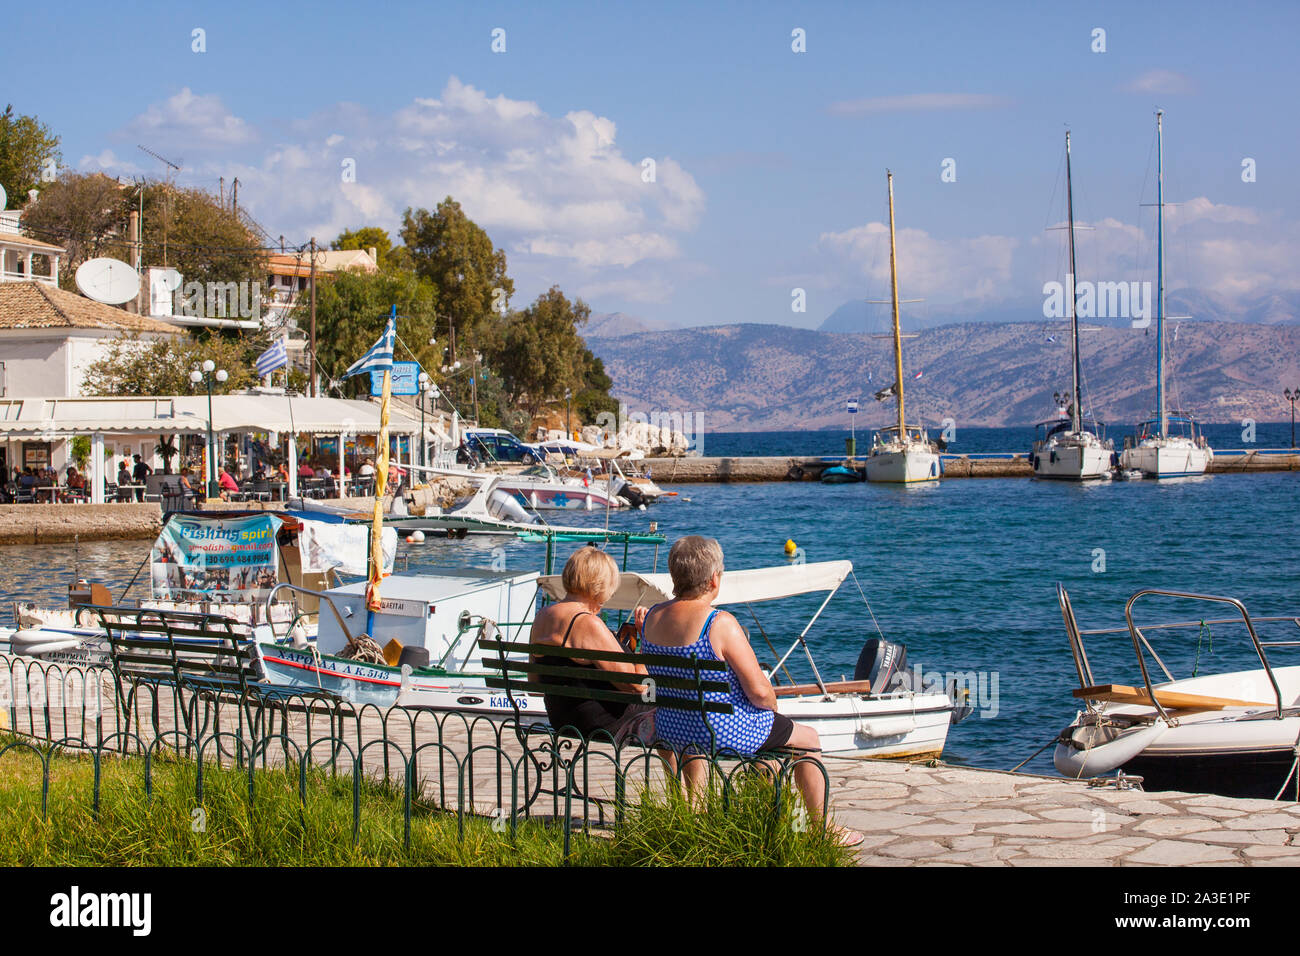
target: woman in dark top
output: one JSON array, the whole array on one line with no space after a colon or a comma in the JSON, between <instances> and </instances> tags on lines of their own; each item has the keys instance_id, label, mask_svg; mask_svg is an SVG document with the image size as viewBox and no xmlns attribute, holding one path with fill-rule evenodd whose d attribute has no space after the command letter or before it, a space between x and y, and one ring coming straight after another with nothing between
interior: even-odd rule
<instances>
[{"instance_id":1,"label":"woman in dark top","mask_svg":"<svg viewBox=\"0 0 1300 956\"><path fill-rule=\"evenodd\" d=\"M619 572L613 558L591 545L578 550L565 565L562 580L566 593L564 599L546 607L537 614L530 633L530 643L618 652L625 651L598 614L618 586ZM589 739L594 732L602 731L619 743L631 735L648 742L653 739L653 706L571 698L546 695L545 701L549 722L558 729L571 727ZM593 688L639 693L642 687L637 678L645 675L645 668L624 663L563 658L547 658L547 663L570 668L575 672L573 678L549 678L556 683L581 683ZM602 681L582 681L581 671L597 669L629 674L629 684L612 684ZM637 608L638 626L644 615L644 608Z\"/></svg>"}]
</instances>

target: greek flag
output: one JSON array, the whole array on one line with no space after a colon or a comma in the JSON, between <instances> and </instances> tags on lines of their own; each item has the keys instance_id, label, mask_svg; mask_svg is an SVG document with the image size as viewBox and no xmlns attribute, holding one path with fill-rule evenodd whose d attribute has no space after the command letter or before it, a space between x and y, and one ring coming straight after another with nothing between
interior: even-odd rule
<instances>
[{"instance_id":1,"label":"greek flag","mask_svg":"<svg viewBox=\"0 0 1300 956\"><path fill-rule=\"evenodd\" d=\"M858 411L858 399L852 399L847 401L847 411L851 414L856 414Z\"/></svg>"},{"instance_id":2,"label":"greek flag","mask_svg":"<svg viewBox=\"0 0 1300 956\"><path fill-rule=\"evenodd\" d=\"M395 335L395 315L391 315L384 332L376 344L342 374L344 378L373 371L381 373L392 370Z\"/></svg>"},{"instance_id":3,"label":"greek flag","mask_svg":"<svg viewBox=\"0 0 1300 956\"><path fill-rule=\"evenodd\" d=\"M268 376L277 369L287 366L288 362L285 340L283 338L278 340L269 348L258 356L255 361L256 370L259 378Z\"/></svg>"}]
</instances>

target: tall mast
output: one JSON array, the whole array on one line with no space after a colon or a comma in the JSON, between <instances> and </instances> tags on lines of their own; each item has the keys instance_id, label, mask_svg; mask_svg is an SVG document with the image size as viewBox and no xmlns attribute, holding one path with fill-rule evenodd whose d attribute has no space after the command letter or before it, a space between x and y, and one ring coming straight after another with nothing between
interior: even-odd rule
<instances>
[{"instance_id":1,"label":"tall mast","mask_svg":"<svg viewBox=\"0 0 1300 956\"><path fill-rule=\"evenodd\" d=\"M891 294L893 321L893 329L897 390L898 424L898 439L905 442L906 436L904 410L904 396L899 299L896 258L895 233L892 181L892 172L887 170L887 176L889 203L890 242Z\"/></svg>"},{"instance_id":2,"label":"tall mast","mask_svg":"<svg viewBox=\"0 0 1300 956\"><path fill-rule=\"evenodd\" d=\"M1156 387L1160 438L1166 438L1168 433L1168 421L1164 389L1165 354L1164 341L1164 308L1165 302L1163 244L1163 158L1162 123L1163 111L1157 110L1158 159L1157 194L1157 249L1158 271L1157 314L1157 366Z\"/></svg>"},{"instance_id":3,"label":"tall mast","mask_svg":"<svg viewBox=\"0 0 1300 956\"><path fill-rule=\"evenodd\" d=\"M1067 202L1069 222L1069 230L1068 234L1070 303L1072 334L1072 392L1071 429L1076 433L1081 432L1081 386L1076 288L1074 220L1072 198L1072 187L1070 157L1070 134L1067 130L1066 137L1067 167Z\"/></svg>"}]
</instances>

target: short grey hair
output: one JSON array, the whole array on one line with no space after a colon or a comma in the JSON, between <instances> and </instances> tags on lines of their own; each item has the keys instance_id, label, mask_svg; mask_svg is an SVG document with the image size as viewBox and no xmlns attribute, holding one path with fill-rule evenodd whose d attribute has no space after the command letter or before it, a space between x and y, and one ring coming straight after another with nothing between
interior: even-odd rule
<instances>
[{"instance_id":1,"label":"short grey hair","mask_svg":"<svg viewBox=\"0 0 1300 956\"><path fill-rule=\"evenodd\" d=\"M674 597L686 599L693 598L708 590L713 576L724 571L723 552L718 540L695 535L689 535L679 539L672 545L668 557L668 568L672 580Z\"/></svg>"}]
</instances>

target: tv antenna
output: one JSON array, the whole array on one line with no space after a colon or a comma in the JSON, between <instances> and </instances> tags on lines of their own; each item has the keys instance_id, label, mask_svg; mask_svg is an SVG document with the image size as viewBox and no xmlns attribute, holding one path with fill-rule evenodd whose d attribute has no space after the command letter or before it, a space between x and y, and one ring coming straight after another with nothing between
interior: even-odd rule
<instances>
[{"instance_id":1,"label":"tv antenna","mask_svg":"<svg viewBox=\"0 0 1300 956\"><path fill-rule=\"evenodd\" d=\"M163 163L168 167L167 178L167 186L170 187L173 173L180 172L182 167L145 146L137 143L139 149L149 155ZM168 213L170 209L170 188L164 189L164 203L165 211L162 217L163 225L163 237L162 250L164 267L168 266L167 245L167 227Z\"/></svg>"}]
</instances>

